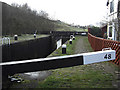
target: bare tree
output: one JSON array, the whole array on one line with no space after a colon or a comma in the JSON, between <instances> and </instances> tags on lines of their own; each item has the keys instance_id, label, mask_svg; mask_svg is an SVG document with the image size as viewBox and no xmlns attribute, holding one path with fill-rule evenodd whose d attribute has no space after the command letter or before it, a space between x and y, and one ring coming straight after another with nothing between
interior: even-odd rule
<instances>
[{"instance_id":1,"label":"bare tree","mask_svg":"<svg viewBox=\"0 0 120 90\"><path fill-rule=\"evenodd\" d=\"M48 18L48 13L44 12L46 11L41 10L38 15L44 17L44 18Z\"/></svg>"}]
</instances>

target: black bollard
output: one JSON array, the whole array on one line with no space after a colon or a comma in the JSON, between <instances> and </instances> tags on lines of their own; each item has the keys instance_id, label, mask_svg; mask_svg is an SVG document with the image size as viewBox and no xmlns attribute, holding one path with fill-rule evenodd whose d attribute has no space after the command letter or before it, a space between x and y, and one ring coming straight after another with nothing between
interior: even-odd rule
<instances>
[{"instance_id":1,"label":"black bollard","mask_svg":"<svg viewBox=\"0 0 120 90\"><path fill-rule=\"evenodd\" d=\"M70 39L74 38L73 37L73 35L70 35Z\"/></svg>"},{"instance_id":2,"label":"black bollard","mask_svg":"<svg viewBox=\"0 0 120 90\"><path fill-rule=\"evenodd\" d=\"M14 40L18 40L18 35L14 35Z\"/></svg>"},{"instance_id":3,"label":"black bollard","mask_svg":"<svg viewBox=\"0 0 120 90\"><path fill-rule=\"evenodd\" d=\"M73 40L75 40L75 37L73 35Z\"/></svg>"},{"instance_id":4,"label":"black bollard","mask_svg":"<svg viewBox=\"0 0 120 90\"><path fill-rule=\"evenodd\" d=\"M66 44L63 44L62 47L62 54L66 54Z\"/></svg>"},{"instance_id":5,"label":"black bollard","mask_svg":"<svg viewBox=\"0 0 120 90\"><path fill-rule=\"evenodd\" d=\"M69 42L69 44L72 44L72 39L70 39Z\"/></svg>"},{"instance_id":6,"label":"black bollard","mask_svg":"<svg viewBox=\"0 0 120 90\"><path fill-rule=\"evenodd\" d=\"M36 38L36 34L34 34L34 38Z\"/></svg>"}]
</instances>

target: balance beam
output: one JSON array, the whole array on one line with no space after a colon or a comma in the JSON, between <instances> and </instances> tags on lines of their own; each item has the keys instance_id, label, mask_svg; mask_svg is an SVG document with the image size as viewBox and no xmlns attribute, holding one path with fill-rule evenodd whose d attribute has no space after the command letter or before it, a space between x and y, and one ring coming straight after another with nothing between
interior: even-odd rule
<instances>
[{"instance_id":1,"label":"balance beam","mask_svg":"<svg viewBox=\"0 0 120 90\"><path fill-rule=\"evenodd\" d=\"M92 52L80 54L71 55L61 56L53 57L45 58L35 59L29 60L15 61L0 63L0 66L2 66L2 72L3 74L7 74L11 75L17 73L22 73L31 72L40 71L53 69L62 68L75 66L82 65L90 64L95 63L107 61L114 60L115 58L115 50L108 50L104 51Z\"/></svg>"}]
</instances>

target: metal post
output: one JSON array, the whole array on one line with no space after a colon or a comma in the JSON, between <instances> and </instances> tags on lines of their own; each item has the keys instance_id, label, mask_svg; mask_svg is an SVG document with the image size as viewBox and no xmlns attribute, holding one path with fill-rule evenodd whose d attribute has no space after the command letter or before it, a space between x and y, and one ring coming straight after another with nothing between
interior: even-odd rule
<instances>
[{"instance_id":1,"label":"metal post","mask_svg":"<svg viewBox=\"0 0 120 90\"><path fill-rule=\"evenodd\" d=\"M5 45L7 42L6 41L6 37L5 40Z\"/></svg>"},{"instance_id":2,"label":"metal post","mask_svg":"<svg viewBox=\"0 0 120 90\"><path fill-rule=\"evenodd\" d=\"M3 43L3 37L2 39L2 45Z\"/></svg>"},{"instance_id":3,"label":"metal post","mask_svg":"<svg viewBox=\"0 0 120 90\"><path fill-rule=\"evenodd\" d=\"M8 43L10 46L10 38L8 38Z\"/></svg>"},{"instance_id":4,"label":"metal post","mask_svg":"<svg viewBox=\"0 0 120 90\"><path fill-rule=\"evenodd\" d=\"M120 41L120 0L118 0L118 5L117 12L118 24L118 31L117 40Z\"/></svg>"}]
</instances>

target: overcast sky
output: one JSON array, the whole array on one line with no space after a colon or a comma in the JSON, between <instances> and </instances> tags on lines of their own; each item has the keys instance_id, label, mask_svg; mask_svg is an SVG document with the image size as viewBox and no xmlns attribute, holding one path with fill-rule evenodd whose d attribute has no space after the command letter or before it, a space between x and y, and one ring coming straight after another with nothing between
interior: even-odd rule
<instances>
[{"instance_id":1,"label":"overcast sky","mask_svg":"<svg viewBox=\"0 0 120 90\"><path fill-rule=\"evenodd\" d=\"M105 17L107 12L106 9L107 9L106 4L107 0L2 0L0 1L5 2L9 4L14 3L20 4L24 4L27 3L29 7L30 6L33 10L34 9L38 11L42 10L47 12L51 18L63 21L70 24L75 23L73 24L80 25L89 25L91 24L96 25L96 23L101 22L99 21L104 20L104 15Z\"/></svg>"}]
</instances>

